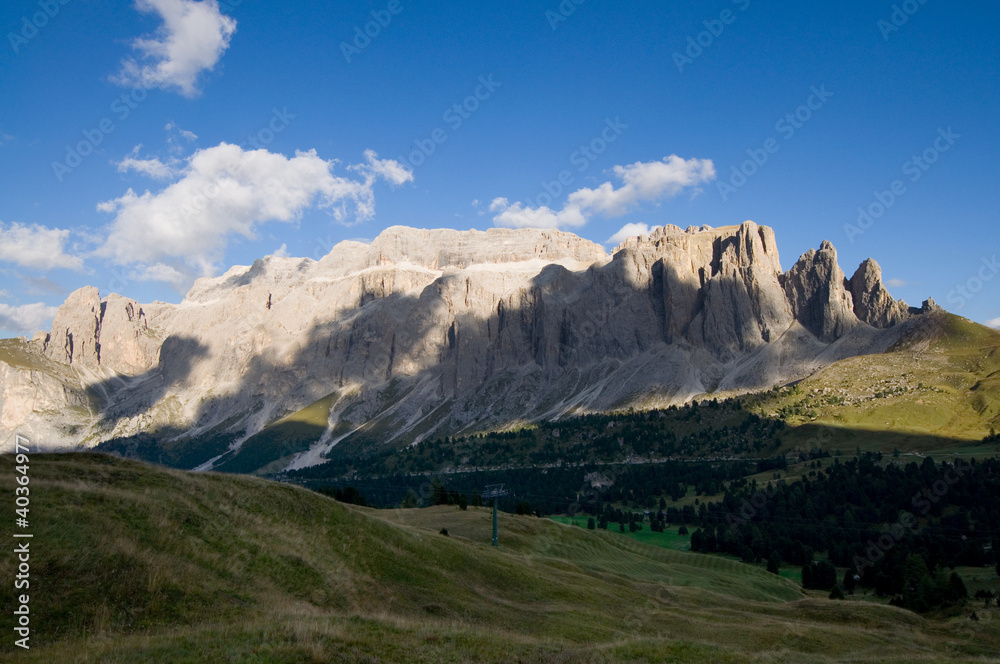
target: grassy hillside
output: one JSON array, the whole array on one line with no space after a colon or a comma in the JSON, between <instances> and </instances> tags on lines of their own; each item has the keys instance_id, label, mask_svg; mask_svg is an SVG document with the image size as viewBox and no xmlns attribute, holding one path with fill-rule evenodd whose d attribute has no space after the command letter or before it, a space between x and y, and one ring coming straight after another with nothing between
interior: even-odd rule
<instances>
[{"instance_id":1,"label":"grassy hillside","mask_svg":"<svg viewBox=\"0 0 1000 664\"><path fill-rule=\"evenodd\" d=\"M951 314L939 313L929 317L886 353L845 359L792 386L747 399L762 416L783 418L791 427L782 437L788 447L816 446L831 449L838 447L887 450L887 444L908 451L945 450L949 452L984 454L977 444L994 429L1000 429L1000 332Z\"/></svg>"},{"instance_id":2,"label":"grassy hillside","mask_svg":"<svg viewBox=\"0 0 1000 664\"><path fill-rule=\"evenodd\" d=\"M308 490L249 477L184 473L95 454L39 456L31 459L31 651L14 650L8 613L7 637L0 645L0 661L35 662L543 662L868 662L995 661L1000 648L1000 612L979 610L987 619L971 623L965 615L930 621L898 609L804 597L786 581L728 561L664 550L531 517L503 517L500 549L488 546L489 515L484 508L463 513L453 507L384 513L344 506ZM3 456L2 491L14 501L13 459ZM0 577L12 580L16 558L9 552L0 558ZM13 606L13 586L4 582L3 606Z\"/></svg>"}]
</instances>

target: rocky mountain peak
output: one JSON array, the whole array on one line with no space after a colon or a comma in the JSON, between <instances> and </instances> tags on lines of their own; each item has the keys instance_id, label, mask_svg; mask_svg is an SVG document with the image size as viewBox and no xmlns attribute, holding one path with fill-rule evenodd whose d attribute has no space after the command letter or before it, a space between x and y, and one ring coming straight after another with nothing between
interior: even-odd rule
<instances>
[{"instance_id":1,"label":"rocky mountain peak","mask_svg":"<svg viewBox=\"0 0 1000 664\"><path fill-rule=\"evenodd\" d=\"M883 284L881 267L874 259L868 258L859 267L848 283L853 301L853 310L858 319L877 328L887 328L904 320L909 315L905 303L895 302Z\"/></svg>"},{"instance_id":2,"label":"rocky mountain peak","mask_svg":"<svg viewBox=\"0 0 1000 664\"><path fill-rule=\"evenodd\" d=\"M92 370L105 369L115 373L132 374L142 371L157 360L159 341L150 336L144 309L135 301L113 293L102 300L96 287L88 286L75 290L59 308L54 319L51 332L41 339L44 354L51 359L66 364L72 364Z\"/></svg>"},{"instance_id":3,"label":"rocky mountain peak","mask_svg":"<svg viewBox=\"0 0 1000 664\"><path fill-rule=\"evenodd\" d=\"M784 280L784 290L794 316L803 326L822 341L831 342L849 332L859 321L853 310L853 298L847 288L845 276L838 263L836 250L832 243L824 239L818 251L810 250L801 256L794 266L786 274Z\"/></svg>"},{"instance_id":4,"label":"rocky mountain peak","mask_svg":"<svg viewBox=\"0 0 1000 664\"><path fill-rule=\"evenodd\" d=\"M97 367L99 363L100 344L99 340L102 309L102 302L97 287L85 286L71 293L59 308L53 320L52 329L44 343L44 351L53 360L69 364L75 362L83 366Z\"/></svg>"}]
</instances>

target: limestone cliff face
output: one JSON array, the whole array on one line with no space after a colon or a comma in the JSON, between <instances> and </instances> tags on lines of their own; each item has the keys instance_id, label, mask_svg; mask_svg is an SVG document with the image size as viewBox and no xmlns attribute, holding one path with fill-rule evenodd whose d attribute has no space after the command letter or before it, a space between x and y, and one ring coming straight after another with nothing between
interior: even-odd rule
<instances>
[{"instance_id":1,"label":"limestone cliff face","mask_svg":"<svg viewBox=\"0 0 1000 664\"><path fill-rule=\"evenodd\" d=\"M830 242L824 241L818 251L811 250L804 254L785 276L785 292L795 318L821 341L831 342L844 335L857 325L859 321L854 312L852 295L847 288L845 276L838 263L836 250Z\"/></svg>"},{"instance_id":2,"label":"limestone cliff face","mask_svg":"<svg viewBox=\"0 0 1000 664\"><path fill-rule=\"evenodd\" d=\"M322 399L329 405L328 429L309 459L319 461L333 435L362 426L380 432L380 441L406 441L571 412L674 404L715 389L749 390L797 379L845 355L886 349L905 310L886 293L874 262L866 263L848 283L828 242L804 255L789 272L783 274L772 229L751 222L715 229L666 226L624 242L610 256L599 246L567 232L541 230L451 231L390 227L370 244L343 242L320 260L271 256L197 282L181 304L141 304L114 294L102 299L93 287L74 292L60 309L51 332L35 343L40 356L78 383L62 400L76 399L79 426L46 431L53 446L72 446L150 431L169 431L171 436L229 435L235 445L277 419ZM47 417L23 400L25 375L9 370L0 377L0 402L5 412L2 435ZM81 407L80 386L89 394L88 410Z\"/></svg>"},{"instance_id":3,"label":"limestone cliff face","mask_svg":"<svg viewBox=\"0 0 1000 664\"><path fill-rule=\"evenodd\" d=\"M161 341L151 334L143 307L134 301L113 293L103 300L95 287L84 287L72 293L59 309L53 321L52 331L42 339L44 355L53 360L93 370L104 369L117 373L131 374L143 371L155 363Z\"/></svg>"}]
</instances>

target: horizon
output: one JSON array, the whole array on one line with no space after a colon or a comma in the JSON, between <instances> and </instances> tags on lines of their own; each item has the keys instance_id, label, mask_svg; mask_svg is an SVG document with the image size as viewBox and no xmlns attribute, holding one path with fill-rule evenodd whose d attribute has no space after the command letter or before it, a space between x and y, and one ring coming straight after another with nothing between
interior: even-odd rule
<instances>
[{"instance_id":1,"label":"horizon","mask_svg":"<svg viewBox=\"0 0 1000 664\"><path fill-rule=\"evenodd\" d=\"M394 225L384 229L374 238L355 238L341 240L322 255L304 256L297 256L284 253L274 253L258 257L249 263L228 265L219 270L218 274L196 278L190 287L173 302L165 300L155 300L150 302L177 304L185 300L201 279L216 280L235 270L251 268L259 260L276 258L294 260L303 260L317 262L329 255L339 246L352 243L370 246L381 236L394 228L423 231L448 231L459 233L502 231L516 232L521 231L532 231L555 232L568 234L595 245L603 250L607 260L612 260L617 253L622 250L628 239L637 238L647 238L650 234L664 226L651 227L648 233L640 233L621 237L618 244L611 246L607 243L593 242L569 229L549 228L515 228L494 226L481 229L459 229L443 227L434 228L430 227L422 228L400 225ZM704 225L700 226L690 226L680 230L685 234L737 229L745 223L752 223L765 228L771 228L764 224L758 224L753 220L745 220L741 223L715 227ZM112 294L131 299L127 292L122 292L112 289L119 283L114 276L108 285L112 290L104 291L98 288L99 293L102 300ZM822 242L801 252L786 266L779 255L782 273L786 273L799 259L810 251L814 251L820 248ZM847 279L869 259L878 261L872 257L867 257L856 267L840 265ZM928 298L924 298L919 301L905 302L909 306L918 308ZM79 288L97 288L92 284L82 284ZM40 332L49 332L43 328ZM128 285L127 281L120 285ZM901 297L896 301L903 301Z\"/></svg>"}]
</instances>

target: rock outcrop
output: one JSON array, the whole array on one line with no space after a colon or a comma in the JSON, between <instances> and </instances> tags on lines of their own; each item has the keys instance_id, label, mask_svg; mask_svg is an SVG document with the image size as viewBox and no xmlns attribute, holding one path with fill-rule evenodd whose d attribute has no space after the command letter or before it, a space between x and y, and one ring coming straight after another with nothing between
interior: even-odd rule
<instances>
[{"instance_id":1,"label":"rock outcrop","mask_svg":"<svg viewBox=\"0 0 1000 664\"><path fill-rule=\"evenodd\" d=\"M831 342L849 332L859 321L854 312L852 294L847 290L845 276L838 263L836 250L830 242L824 240L819 250L810 250L801 256L798 261L785 275L784 289L794 316L801 324L821 341Z\"/></svg>"},{"instance_id":2,"label":"rock outcrop","mask_svg":"<svg viewBox=\"0 0 1000 664\"><path fill-rule=\"evenodd\" d=\"M858 319L877 328L887 328L903 321L909 315L905 303L895 302L883 284L881 267L874 259L870 258L862 263L849 282L849 289L853 299L853 310Z\"/></svg>"},{"instance_id":3,"label":"rock outcrop","mask_svg":"<svg viewBox=\"0 0 1000 664\"><path fill-rule=\"evenodd\" d=\"M44 354L52 360L93 370L104 369L113 373L132 374L146 370L157 361L160 341L150 332L143 307L133 300L112 293L102 301L96 288L89 286L74 291L60 307L53 321L52 331L41 338Z\"/></svg>"},{"instance_id":4,"label":"rock outcrop","mask_svg":"<svg viewBox=\"0 0 1000 664\"><path fill-rule=\"evenodd\" d=\"M906 312L884 289L877 264L870 260L848 282L828 241L782 273L773 230L751 222L720 228L666 226L627 240L609 256L600 246L569 233L545 230L451 231L389 227L371 243L342 242L320 260L270 256L196 283L181 304L140 304L114 293L102 299L93 287L74 292L59 310L50 333L27 345L50 365L58 367L66 406L75 408L76 422L44 429L47 414L28 403L24 386L34 380L25 368L8 367L0 384L4 439L23 426L44 432L51 446L87 445L146 432L173 439L174 449L190 438L202 464L231 446L227 459L267 425L307 406L326 417L313 438L279 454L285 465L316 463L347 435L355 448L404 442L569 413L680 403L715 389L753 390L800 378L844 356L886 350ZM60 400L55 383L46 386L45 408L51 413Z\"/></svg>"}]
</instances>

